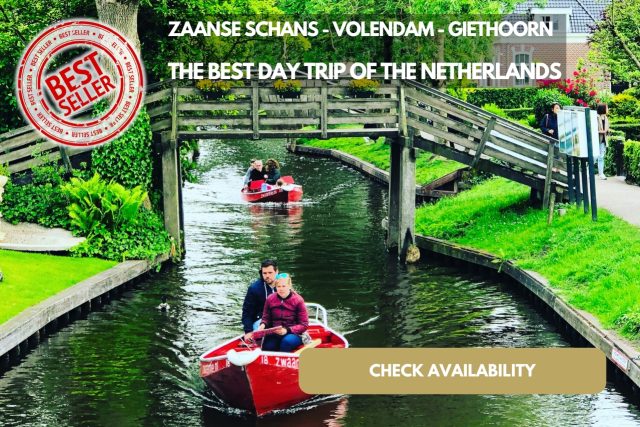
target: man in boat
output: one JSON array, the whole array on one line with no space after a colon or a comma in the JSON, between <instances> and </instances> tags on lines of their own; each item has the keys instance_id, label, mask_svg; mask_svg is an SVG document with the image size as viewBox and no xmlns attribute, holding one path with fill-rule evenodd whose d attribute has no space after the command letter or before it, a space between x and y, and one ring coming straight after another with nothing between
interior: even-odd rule
<instances>
[{"instance_id":1,"label":"man in boat","mask_svg":"<svg viewBox=\"0 0 640 427\"><path fill-rule=\"evenodd\" d=\"M242 312L242 321L245 334L244 339L249 341L252 337L252 332L258 329L264 308L265 302L268 296L275 292L276 275L278 274L278 266L276 260L268 259L261 262L260 274L260 278L252 282L248 289L244 300Z\"/></svg>"},{"instance_id":2,"label":"man in boat","mask_svg":"<svg viewBox=\"0 0 640 427\"><path fill-rule=\"evenodd\" d=\"M268 176L266 172L263 168L262 159L254 159L251 161L251 165L247 171L244 177L244 190L248 189L250 182L254 181L263 180L267 179Z\"/></svg>"}]
</instances>

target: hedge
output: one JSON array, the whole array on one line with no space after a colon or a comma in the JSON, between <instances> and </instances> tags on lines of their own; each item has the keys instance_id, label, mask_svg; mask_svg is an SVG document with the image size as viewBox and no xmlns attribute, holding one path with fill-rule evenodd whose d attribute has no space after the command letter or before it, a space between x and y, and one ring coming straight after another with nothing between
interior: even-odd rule
<instances>
[{"instance_id":1,"label":"hedge","mask_svg":"<svg viewBox=\"0 0 640 427\"><path fill-rule=\"evenodd\" d=\"M466 101L480 107L486 104L495 104L504 109L512 109L529 108L533 107L533 98L539 89L536 87L523 87L521 88L467 88L459 90L466 94Z\"/></svg>"},{"instance_id":2,"label":"hedge","mask_svg":"<svg viewBox=\"0 0 640 427\"><path fill-rule=\"evenodd\" d=\"M504 111L509 117L515 120L517 120L526 119L528 115L533 114L533 108L505 108Z\"/></svg>"},{"instance_id":3,"label":"hedge","mask_svg":"<svg viewBox=\"0 0 640 427\"><path fill-rule=\"evenodd\" d=\"M624 136L616 135L611 135L608 139L608 145L605 157L605 174L612 176L624 175L624 143L625 139Z\"/></svg>"},{"instance_id":4,"label":"hedge","mask_svg":"<svg viewBox=\"0 0 640 427\"><path fill-rule=\"evenodd\" d=\"M636 184L640 184L640 142L636 141L629 140L625 142L623 155L624 161L624 166L626 173L626 178L627 182Z\"/></svg>"}]
</instances>

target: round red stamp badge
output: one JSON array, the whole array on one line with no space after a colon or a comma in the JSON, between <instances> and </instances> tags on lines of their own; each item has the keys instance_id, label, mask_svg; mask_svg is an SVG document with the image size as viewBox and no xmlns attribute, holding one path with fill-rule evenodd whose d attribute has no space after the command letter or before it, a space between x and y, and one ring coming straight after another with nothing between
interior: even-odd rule
<instances>
[{"instance_id":1,"label":"round red stamp badge","mask_svg":"<svg viewBox=\"0 0 640 427\"><path fill-rule=\"evenodd\" d=\"M16 77L18 101L25 117L37 130L40 134L54 142L67 146L78 147L94 146L109 142L125 131L135 118L142 104L144 92L144 71L139 57L132 44L111 27L99 22L83 19L62 22L45 30L29 44L22 57ZM100 114L88 113L100 100L106 100L108 105Z\"/></svg>"}]
</instances>

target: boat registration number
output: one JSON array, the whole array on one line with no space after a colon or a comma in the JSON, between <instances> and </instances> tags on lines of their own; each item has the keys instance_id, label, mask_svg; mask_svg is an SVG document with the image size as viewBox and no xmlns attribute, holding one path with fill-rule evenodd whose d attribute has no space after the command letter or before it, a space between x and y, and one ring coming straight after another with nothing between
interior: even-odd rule
<instances>
[{"instance_id":1,"label":"boat registration number","mask_svg":"<svg viewBox=\"0 0 640 427\"><path fill-rule=\"evenodd\" d=\"M226 368L230 366L230 361L226 360L222 360L205 363L200 365L200 376L205 377Z\"/></svg>"},{"instance_id":2,"label":"boat registration number","mask_svg":"<svg viewBox=\"0 0 640 427\"><path fill-rule=\"evenodd\" d=\"M262 359L262 364L267 365L272 365L270 366L289 368L298 369L299 365L299 357L288 357L272 356L270 357L263 354Z\"/></svg>"}]
</instances>

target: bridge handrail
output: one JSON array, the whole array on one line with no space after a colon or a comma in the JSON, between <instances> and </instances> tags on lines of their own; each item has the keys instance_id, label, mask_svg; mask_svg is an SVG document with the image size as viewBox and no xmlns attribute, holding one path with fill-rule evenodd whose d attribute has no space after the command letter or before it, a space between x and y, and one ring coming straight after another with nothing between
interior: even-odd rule
<instances>
[{"instance_id":1,"label":"bridge handrail","mask_svg":"<svg viewBox=\"0 0 640 427\"><path fill-rule=\"evenodd\" d=\"M417 89L427 92L432 95L439 97L457 106L466 108L488 119L492 118L496 119L496 122L502 125L510 127L516 130L524 132L529 136L536 138L550 144L555 144L557 140L527 127L519 123L508 120L474 105L461 100L455 97L421 83L413 81L406 81L405 83Z\"/></svg>"}]
</instances>

